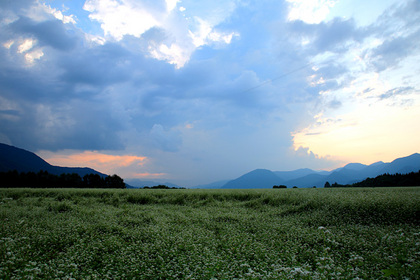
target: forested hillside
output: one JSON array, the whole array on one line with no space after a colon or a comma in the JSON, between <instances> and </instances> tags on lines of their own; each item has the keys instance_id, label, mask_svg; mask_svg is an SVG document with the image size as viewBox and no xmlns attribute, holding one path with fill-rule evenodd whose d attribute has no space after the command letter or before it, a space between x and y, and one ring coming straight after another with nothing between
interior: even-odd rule
<instances>
[{"instance_id":1,"label":"forested hillside","mask_svg":"<svg viewBox=\"0 0 420 280\"><path fill-rule=\"evenodd\" d=\"M357 183L344 185L336 183L333 183L331 186L328 181L325 185L326 188L331 187L387 187L410 186L420 186L420 171L418 172L413 172L406 174L399 174L401 173L393 174L383 174L378 176L374 178L368 178L362 181Z\"/></svg>"}]
</instances>

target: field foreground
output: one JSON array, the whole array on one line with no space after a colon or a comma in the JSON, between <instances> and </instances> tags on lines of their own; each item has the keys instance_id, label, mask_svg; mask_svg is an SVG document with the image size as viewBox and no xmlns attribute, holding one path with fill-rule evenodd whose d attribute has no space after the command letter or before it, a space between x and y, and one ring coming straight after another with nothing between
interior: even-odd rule
<instances>
[{"instance_id":1,"label":"field foreground","mask_svg":"<svg viewBox=\"0 0 420 280\"><path fill-rule=\"evenodd\" d=\"M196 279L358 279L419 279L420 272L420 188L377 188L373 189L310 189L260 190L118 190L42 189L0 189L0 279Z\"/></svg>"}]
</instances>

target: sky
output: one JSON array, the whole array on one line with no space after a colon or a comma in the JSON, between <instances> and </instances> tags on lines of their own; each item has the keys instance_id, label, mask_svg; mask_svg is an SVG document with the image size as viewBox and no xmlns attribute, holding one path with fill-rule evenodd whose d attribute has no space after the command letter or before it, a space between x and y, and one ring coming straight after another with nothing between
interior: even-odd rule
<instances>
[{"instance_id":1,"label":"sky","mask_svg":"<svg viewBox=\"0 0 420 280\"><path fill-rule=\"evenodd\" d=\"M370 164L379 161L389 162L396 158L419 152L420 131L420 2L416 0L263 0L193 0L16 0L0 1L0 142L30 150L56 166L88 166L106 174L117 174L125 179L169 181L186 187L234 178L257 168L285 171L303 168L330 170L352 162Z\"/></svg>"}]
</instances>

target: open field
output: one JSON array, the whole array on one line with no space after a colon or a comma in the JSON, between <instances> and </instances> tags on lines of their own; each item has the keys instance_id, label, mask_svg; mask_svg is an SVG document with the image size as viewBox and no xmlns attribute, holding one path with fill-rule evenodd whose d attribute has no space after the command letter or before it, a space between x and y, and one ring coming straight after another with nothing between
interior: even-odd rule
<instances>
[{"instance_id":1,"label":"open field","mask_svg":"<svg viewBox=\"0 0 420 280\"><path fill-rule=\"evenodd\" d=\"M420 188L365 188L359 189L211 190L92 190L68 189L0 189L0 279L71 279L234 279L358 279L420 279Z\"/></svg>"}]
</instances>

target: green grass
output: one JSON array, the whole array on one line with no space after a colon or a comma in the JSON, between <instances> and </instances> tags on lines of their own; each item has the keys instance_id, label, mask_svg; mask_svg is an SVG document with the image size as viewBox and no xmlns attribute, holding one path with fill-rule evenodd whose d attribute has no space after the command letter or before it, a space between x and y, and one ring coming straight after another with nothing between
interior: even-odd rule
<instances>
[{"instance_id":1,"label":"green grass","mask_svg":"<svg viewBox=\"0 0 420 280\"><path fill-rule=\"evenodd\" d=\"M420 272L420 188L358 189L297 189L275 190L91 190L69 189L0 189L0 279L227 279L358 279L418 279Z\"/></svg>"}]
</instances>

